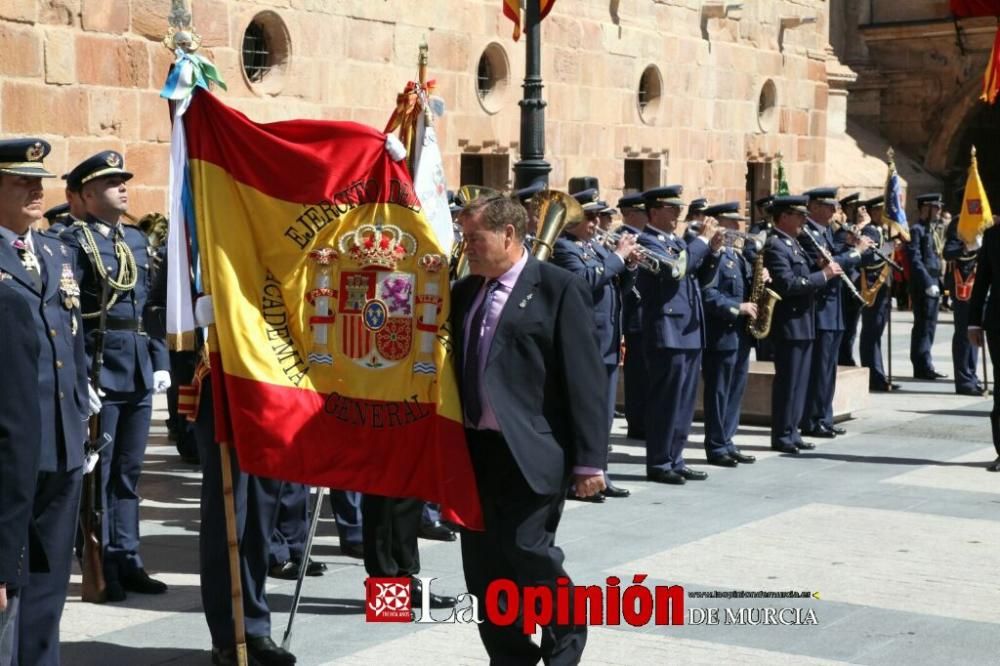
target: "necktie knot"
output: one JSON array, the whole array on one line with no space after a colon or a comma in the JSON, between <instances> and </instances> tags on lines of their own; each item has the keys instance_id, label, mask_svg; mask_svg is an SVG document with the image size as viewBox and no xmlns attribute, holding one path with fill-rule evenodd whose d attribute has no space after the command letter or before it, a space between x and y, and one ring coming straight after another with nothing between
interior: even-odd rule
<instances>
[{"instance_id":1,"label":"necktie knot","mask_svg":"<svg viewBox=\"0 0 1000 666\"><path fill-rule=\"evenodd\" d=\"M13 241L12 246L17 250L22 252L27 250L27 245L25 241L24 237L19 237Z\"/></svg>"}]
</instances>

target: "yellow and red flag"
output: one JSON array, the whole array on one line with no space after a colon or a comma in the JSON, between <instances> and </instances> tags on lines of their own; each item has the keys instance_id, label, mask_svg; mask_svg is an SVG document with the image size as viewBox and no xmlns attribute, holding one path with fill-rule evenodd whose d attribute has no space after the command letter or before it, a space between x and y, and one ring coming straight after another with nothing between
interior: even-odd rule
<instances>
[{"instance_id":1,"label":"yellow and red flag","mask_svg":"<svg viewBox=\"0 0 1000 666\"><path fill-rule=\"evenodd\" d=\"M986 192L978 172L978 168L975 147L971 151L971 161L964 190L963 201L956 233L966 244L971 245L976 244L977 238L992 221L993 216Z\"/></svg>"},{"instance_id":2,"label":"yellow and red flag","mask_svg":"<svg viewBox=\"0 0 1000 666\"><path fill-rule=\"evenodd\" d=\"M420 497L450 507L458 521L475 528L482 525L478 496L465 439L456 381L446 345L449 302L448 260L423 215L405 164L386 152L386 135L372 128L349 122L299 120L256 124L206 91L197 91L184 115L188 165L205 291L212 294L219 348L213 350L213 389L224 413L217 412L217 439L231 439L238 451L241 468L255 475L395 497Z\"/></svg>"},{"instance_id":3,"label":"yellow and red flag","mask_svg":"<svg viewBox=\"0 0 1000 666\"><path fill-rule=\"evenodd\" d=\"M982 93L979 99L994 104L1000 92L1000 29L998 29L988 61L984 77ZM950 7L952 15L956 20L956 30L958 25L957 20L961 18L990 16L1000 18L1000 0L950 0Z\"/></svg>"},{"instance_id":4,"label":"yellow and red flag","mask_svg":"<svg viewBox=\"0 0 1000 666\"><path fill-rule=\"evenodd\" d=\"M503 0L503 14L514 23L514 28L513 37L514 41L518 41L521 34L521 0ZM539 2L540 16L540 20L544 20L551 10L555 3L555 0L526 0L529 2Z\"/></svg>"}]
</instances>

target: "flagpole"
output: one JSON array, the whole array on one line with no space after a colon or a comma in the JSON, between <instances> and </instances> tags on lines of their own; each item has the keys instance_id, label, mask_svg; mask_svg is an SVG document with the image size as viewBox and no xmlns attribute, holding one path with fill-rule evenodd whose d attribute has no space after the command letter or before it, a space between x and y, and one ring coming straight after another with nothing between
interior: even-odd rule
<instances>
[{"instance_id":1,"label":"flagpole","mask_svg":"<svg viewBox=\"0 0 1000 666\"><path fill-rule=\"evenodd\" d=\"M301 593L311 554L311 550L318 524L324 496L326 491L326 487L317 487L315 505L302 558L300 563L299 572L294 593L288 621L281 646L285 650L290 650L293 625L301 597Z\"/></svg>"}]
</instances>

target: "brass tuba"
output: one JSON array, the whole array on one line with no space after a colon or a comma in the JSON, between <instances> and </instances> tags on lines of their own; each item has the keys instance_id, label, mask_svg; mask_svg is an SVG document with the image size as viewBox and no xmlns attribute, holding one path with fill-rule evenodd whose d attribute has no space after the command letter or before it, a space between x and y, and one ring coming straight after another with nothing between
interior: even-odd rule
<instances>
[{"instance_id":1,"label":"brass tuba","mask_svg":"<svg viewBox=\"0 0 1000 666\"><path fill-rule=\"evenodd\" d=\"M546 261L551 254L556 240L565 228L584 221L586 216L582 207L578 201L570 195L556 190L546 190L536 194L532 201L536 207L539 222L537 235L532 239L532 255L540 261Z\"/></svg>"},{"instance_id":2,"label":"brass tuba","mask_svg":"<svg viewBox=\"0 0 1000 666\"><path fill-rule=\"evenodd\" d=\"M764 253L763 249L759 249L754 264L751 289L751 301L757 305L757 316L748 320L747 328L749 333L756 339L765 339L770 333L775 304L782 299L776 292L766 287L763 277L764 266L763 265Z\"/></svg>"},{"instance_id":3,"label":"brass tuba","mask_svg":"<svg viewBox=\"0 0 1000 666\"><path fill-rule=\"evenodd\" d=\"M503 196L499 191L479 185L464 185L455 193L455 201L463 208L478 199L484 197L493 198ZM454 244L451 261L454 272L452 277L456 280L461 279L469 274L469 265L464 253L465 246L464 239Z\"/></svg>"}]
</instances>

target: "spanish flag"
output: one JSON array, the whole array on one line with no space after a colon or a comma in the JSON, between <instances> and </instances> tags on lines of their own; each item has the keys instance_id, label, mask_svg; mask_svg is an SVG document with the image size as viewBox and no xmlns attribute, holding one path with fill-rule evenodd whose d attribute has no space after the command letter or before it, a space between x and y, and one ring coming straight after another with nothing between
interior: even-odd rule
<instances>
[{"instance_id":1,"label":"spanish flag","mask_svg":"<svg viewBox=\"0 0 1000 666\"><path fill-rule=\"evenodd\" d=\"M395 497L416 497L438 502L453 511L455 519L473 528L483 524L466 442L446 326L449 303L448 259L424 217L406 166L386 152L386 134L355 123L301 120L258 125L205 91L198 89L183 117L196 232L205 290L213 296L218 347L212 350L213 388L225 414L217 414L217 437L230 436L244 471L266 477Z\"/></svg>"},{"instance_id":2,"label":"spanish flag","mask_svg":"<svg viewBox=\"0 0 1000 666\"><path fill-rule=\"evenodd\" d=\"M971 149L971 160L964 192L960 217L957 228L957 235L968 245L974 245L986 225L992 222L993 216L989 202L979 174L975 147Z\"/></svg>"},{"instance_id":3,"label":"spanish flag","mask_svg":"<svg viewBox=\"0 0 1000 666\"><path fill-rule=\"evenodd\" d=\"M518 41L521 34L521 0L503 0L503 14L514 23L514 28L513 37L514 41ZM544 20L554 6L555 0L525 0L528 2L539 2L540 20Z\"/></svg>"}]
</instances>

